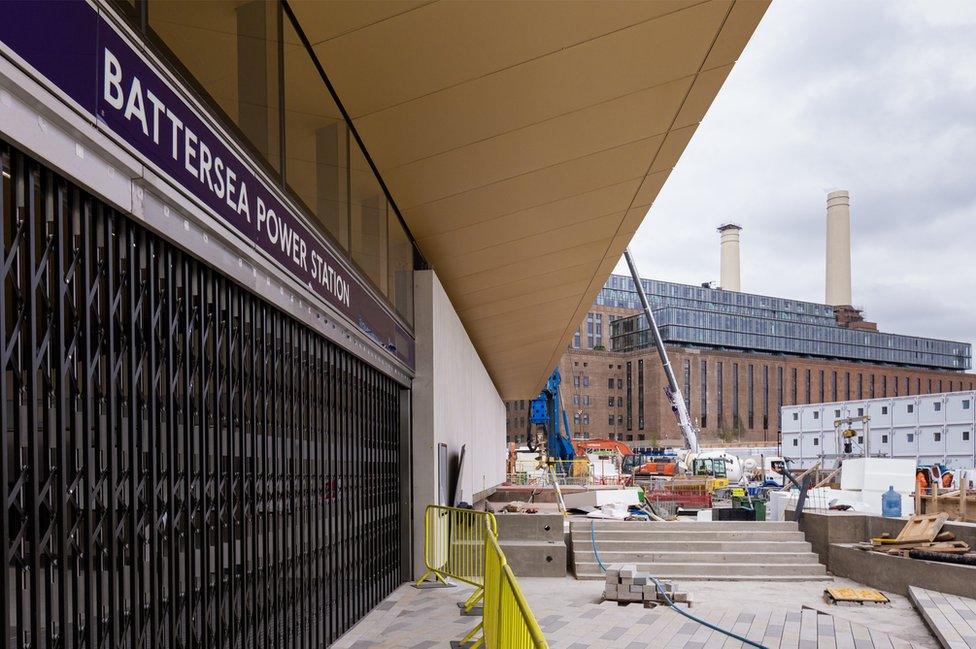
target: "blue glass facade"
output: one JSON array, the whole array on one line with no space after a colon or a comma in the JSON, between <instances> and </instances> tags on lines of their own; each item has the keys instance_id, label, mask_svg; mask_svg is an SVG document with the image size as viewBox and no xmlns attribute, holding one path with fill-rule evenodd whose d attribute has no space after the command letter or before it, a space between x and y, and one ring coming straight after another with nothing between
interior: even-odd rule
<instances>
[{"instance_id":1,"label":"blue glass facade","mask_svg":"<svg viewBox=\"0 0 976 649\"><path fill-rule=\"evenodd\" d=\"M665 342L682 345L817 357L854 361L955 370L968 370L971 366L971 346L966 343L862 330L839 326L833 308L829 305L645 279L643 283ZM611 342L613 351L630 351L652 345L643 314L615 320L611 325ZM632 278L613 274L597 297L596 304L638 310L640 306Z\"/></svg>"}]
</instances>

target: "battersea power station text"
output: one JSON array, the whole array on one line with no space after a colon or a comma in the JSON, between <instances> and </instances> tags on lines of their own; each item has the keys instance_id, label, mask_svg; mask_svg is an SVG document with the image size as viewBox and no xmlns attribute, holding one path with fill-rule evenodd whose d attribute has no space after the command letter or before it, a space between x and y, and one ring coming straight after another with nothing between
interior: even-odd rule
<instances>
[{"instance_id":1,"label":"battersea power station text","mask_svg":"<svg viewBox=\"0 0 976 649\"><path fill-rule=\"evenodd\" d=\"M252 174L240 172L233 155L222 156L218 151L225 150L221 144L204 139L208 133L196 133L184 119L156 93L145 87L139 77L134 75L127 77L120 61L108 48L103 48L102 108L99 112L104 119L106 110L116 110L124 119L138 128L162 154L170 156L180 172L190 176L177 179L190 189L192 182L209 193L211 200L205 201L261 247L283 261L309 285L319 287L345 306L350 307L350 285L328 261L320 244L313 240L304 226L284 214L284 209Z\"/></svg>"}]
</instances>

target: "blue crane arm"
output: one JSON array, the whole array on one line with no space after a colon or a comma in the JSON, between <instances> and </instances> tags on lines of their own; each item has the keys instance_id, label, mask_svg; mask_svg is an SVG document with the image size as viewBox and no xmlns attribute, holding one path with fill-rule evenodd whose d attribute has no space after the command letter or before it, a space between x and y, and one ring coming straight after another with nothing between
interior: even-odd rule
<instances>
[{"instance_id":1,"label":"blue crane arm","mask_svg":"<svg viewBox=\"0 0 976 649\"><path fill-rule=\"evenodd\" d=\"M547 434L547 444L548 454L551 459L562 461L570 461L575 459L575 452L571 439L571 430L566 411L562 407L559 388L561 381L561 377L558 367L551 374L539 396L531 401L530 418L531 423L545 425Z\"/></svg>"}]
</instances>

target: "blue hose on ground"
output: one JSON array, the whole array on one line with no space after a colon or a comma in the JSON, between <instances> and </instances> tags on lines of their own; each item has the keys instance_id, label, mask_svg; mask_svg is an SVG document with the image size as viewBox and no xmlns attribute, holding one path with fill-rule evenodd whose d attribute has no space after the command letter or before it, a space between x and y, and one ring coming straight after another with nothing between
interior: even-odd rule
<instances>
[{"instance_id":1,"label":"blue hose on ground","mask_svg":"<svg viewBox=\"0 0 976 649\"><path fill-rule=\"evenodd\" d=\"M765 646L728 630L723 629L692 614L682 607L675 606L661 583L655 577L648 575L654 583L659 594L663 595L668 604L673 610L687 618L713 630L717 631L739 641L751 646L761 649L769 649ZM591 520L591 539L594 556L601 570L606 573L606 567L602 562L597 549L595 534L595 522Z\"/></svg>"}]
</instances>

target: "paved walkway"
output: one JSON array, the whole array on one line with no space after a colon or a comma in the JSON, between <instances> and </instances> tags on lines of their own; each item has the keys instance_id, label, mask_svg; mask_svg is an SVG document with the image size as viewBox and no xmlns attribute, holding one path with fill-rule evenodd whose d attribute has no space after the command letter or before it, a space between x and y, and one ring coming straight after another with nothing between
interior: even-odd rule
<instances>
[{"instance_id":1,"label":"paved walkway","mask_svg":"<svg viewBox=\"0 0 976 649\"><path fill-rule=\"evenodd\" d=\"M688 582L688 589L695 596L694 614L772 648L888 649L935 648L939 646L905 597L892 596L891 608L830 607L819 598L825 583L780 583ZM519 580L551 647L565 649L584 649L660 647L694 649L743 647L742 643L687 619L665 606L647 610L636 604L625 606L600 602L601 582L535 578ZM459 640L479 619L459 616L456 604L469 594L469 587L420 590L404 584L334 646L343 649L448 647L451 640ZM845 580L837 580L837 586L856 585Z\"/></svg>"},{"instance_id":2,"label":"paved walkway","mask_svg":"<svg viewBox=\"0 0 976 649\"><path fill-rule=\"evenodd\" d=\"M911 586L909 590L910 597L945 649L976 649L976 600Z\"/></svg>"}]
</instances>

